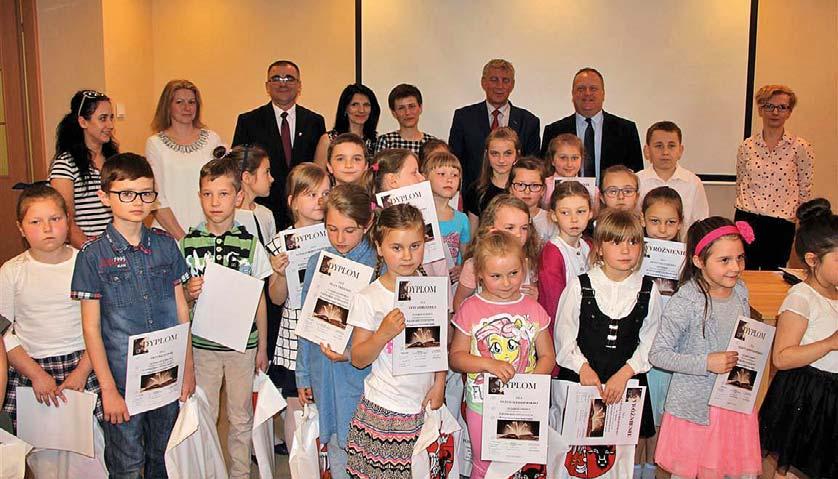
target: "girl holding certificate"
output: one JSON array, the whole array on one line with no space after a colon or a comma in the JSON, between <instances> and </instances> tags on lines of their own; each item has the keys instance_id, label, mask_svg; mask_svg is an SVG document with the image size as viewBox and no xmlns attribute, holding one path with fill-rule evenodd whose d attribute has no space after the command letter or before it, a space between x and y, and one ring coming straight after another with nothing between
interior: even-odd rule
<instances>
[{"instance_id":1,"label":"girl holding certificate","mask_svg":"<svg viewBox=\"0 0 838 479\"><path fill-rule=\"evenodd\" d=\"M746 414L708 405L717 375L729 373L737 363L738 355L733 351L726 351L738 318L750 314L747 289L739 276L745 268L744 243L754 241L753 231L745 221L735 224L726 218L715 216L693 223L687 234L687 260L680 279L680 289L669 299L660 327L648 357L655 366L673 373L662 419L655 457L659 466L672 473L672 478L756 478L763 472L757 413Z\"/></svg>"},{"instance_id":2,"label":"girl holding certificate","mask_svg":"<svg viewBox=\"0 0 838 479\"><path fill-rule=\"evenodd\" d=\"M423 259L424 251L424 221L420 210L408 204L400 204L381 209L372 236L380 261L376 270L380 271L381 261L386 265L386 272L354 298L348 317L348 324L354 326L351 353L352 364L360 369L372 365L372 370L364 382L364 394L351 422L347 443L347 473L354 478L411 478L411 461L414 446L423 425L425 408L439 409L443 403L446 371L393 376L393 340L405 327L405 318L401 311L394 308L396 278L416 275Z\"/></svg>"}]
</instances>

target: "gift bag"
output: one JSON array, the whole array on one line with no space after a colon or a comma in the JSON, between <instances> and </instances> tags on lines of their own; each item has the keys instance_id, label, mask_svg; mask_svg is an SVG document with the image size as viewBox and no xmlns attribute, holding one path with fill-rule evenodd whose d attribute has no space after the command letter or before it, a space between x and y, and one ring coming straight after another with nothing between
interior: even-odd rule
<instances>
[{"instance_id":1,"label":"gift bag","mask_svg":"<svg viewBox=\"0 0 838 479\"><path fill-rule=\"evenodd\" d=\"M221 450L214 419L210 417L208 404L205 393L201 388L197 387L195 393L185 402L180 404L180 411L168 441L164 458L169 479L227 479L228 475Z\"/></svg>"},{"instance_id":2,"label":"gift bag","mask_svg":"<svg viewBox=\"0 0 838 479\"><path fill-rule=\"evenodd\" d=\"M459 479L460 475L459 463L456 459L463 429L447 408L443 407L436 410L431 410L429 405L425 412L425 417L422 429L413 450L411 470L413 479L423 479L427 478L436 479Z\"/></svg>"},{"instance_id":3,"label":"gift bag","mask_svg":"<svg viewBox=\"0 0 838 479\"><path fill-rule=\"evenodd\" d=\"M266 374L260 371L255 377L253 383L254 405L254 411L252 435L253 449L261 479L273 479L275 468L273 416L286 407L287 403L275 386Z\"/></svg>"},{"instance_id":4,"label":"gift bag","mask_svg":"<svg viewBox=\"0 0 838 479\"><path fill-rule=\"evenodd\" d=\"M456 463L461 475L470 476L472 467L471 459L472 450L466 422L464 413L458 420L462 433L459 440L459 445L455 459Z\"/></svg>"},{"instance_id":5,"label":"gift bag","mask_svg":"<svg viewBox=\"0 0 838 479\"><path fill-rule=\"evenodd\" d=\"M25 474L26 464L25 459L27 454L32 450L32 446L4 430L0 428L0 478L5 479L23 479Z\"/></svg>"},{"instance_id":6,"label":"gift bag","mask_svg":"<svg viewBox=\"0 0 838 479\"><path fill-rule=\"evenodd\" d=\"M94 457L88 457L84 455L68 451L63 451L51 449L35 449L28 456L27 463L37 479L74 479L78 478L93 479L108 479L108 473L104 458L104 438L102 429L98 421L93 420Z\"/></svg>"},{"instance_id":7,"label":"gift bag","mask_svg":"<svg viewBox=\"0 0 838 479\"><path fill-rule=\"evenodd\" d=\"M306 404L302 411L295 411L296 428L294 434L293 444L289 453L289 466L292 479L330 478L331 476L328 470L328 463L325 444L321 446L319 439L319 418L316 405L312 404Z\"/></svg>"}]
</instances>

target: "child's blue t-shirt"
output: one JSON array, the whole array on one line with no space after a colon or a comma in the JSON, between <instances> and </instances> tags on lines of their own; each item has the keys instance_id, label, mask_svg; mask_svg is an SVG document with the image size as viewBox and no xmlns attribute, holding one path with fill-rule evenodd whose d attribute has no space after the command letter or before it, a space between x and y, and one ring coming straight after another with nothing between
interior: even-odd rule
<instances>
[{"instance_id":1,"label":"child's blue t-shirt","mask_svg":"<svg viewBox=\"0 0 838 479\"><path fill-rule=\"evenodd\" d=\"M443 241L448 248L452 258L456 258L456 264L462 264L462 251L460 251L460 245L469 243L471 239L470 236L470 227L467 216L462 212L455 210L453 218L451 220L439 222L441 233Z\"/></svg>"}]
</instances>

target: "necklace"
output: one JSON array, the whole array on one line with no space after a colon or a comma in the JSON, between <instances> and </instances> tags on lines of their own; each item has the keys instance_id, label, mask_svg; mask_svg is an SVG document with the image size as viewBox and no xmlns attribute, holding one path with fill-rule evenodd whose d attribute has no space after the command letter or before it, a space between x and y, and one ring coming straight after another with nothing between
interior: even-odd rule
<instances>
[{"instance_id":1,"label":"necklace","mask_svg":"<svg viewBox=\"0 0 838 479\"><path fill-rule=\"evenodd\" d=\"M158 133L158 136L165 146L173 150L178 153L190 154L200 150L207 144L208 136L208 130L201 129L197 140L191 144L187 145L184 145L177 143L162 131Z\"/></svg>"}]
</instances>

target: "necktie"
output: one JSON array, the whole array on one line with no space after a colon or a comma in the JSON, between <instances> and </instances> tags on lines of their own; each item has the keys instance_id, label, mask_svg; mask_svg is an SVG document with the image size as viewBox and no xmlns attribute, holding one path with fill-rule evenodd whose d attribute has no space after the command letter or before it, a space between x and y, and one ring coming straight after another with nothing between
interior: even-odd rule
<instances>
[{"instance_id":1,"label":"necktie","mask_svg":"<svg viewBox=\"0 0 838 479\"><path fill-rule=\"evenodd\" d=\"M491 125L491 130L496 130L499 126L499 117L500 113L501 113L499 109L495 109L492 113L493 119Z\"/></svg>"},{"instance_id":2,"label":"necktie","mask_svg":"<svg viewBox=\"0 0 838 479\"><path fill-rule=\"evenodd\" d=\"M292 160L292 148L289 123L287 119L288 113L286 112L282 112L281 115L282 120L280 129L281 137L282 144L284 153L286 165L290 167Z\"/></svg>"},{"instance_id":3,"label":"necktie","mask_svg":"<svg viewBox=\"0 0 838 479\"><path fill-rule=\"evenodd\" d=\"M595 164L595 148L594 131L591 118L586 118L585 120L587 124L584 135L584 145L586 153L582 169L582 175L586 177L596 177Z\"/></svg>"}]
</instances>

